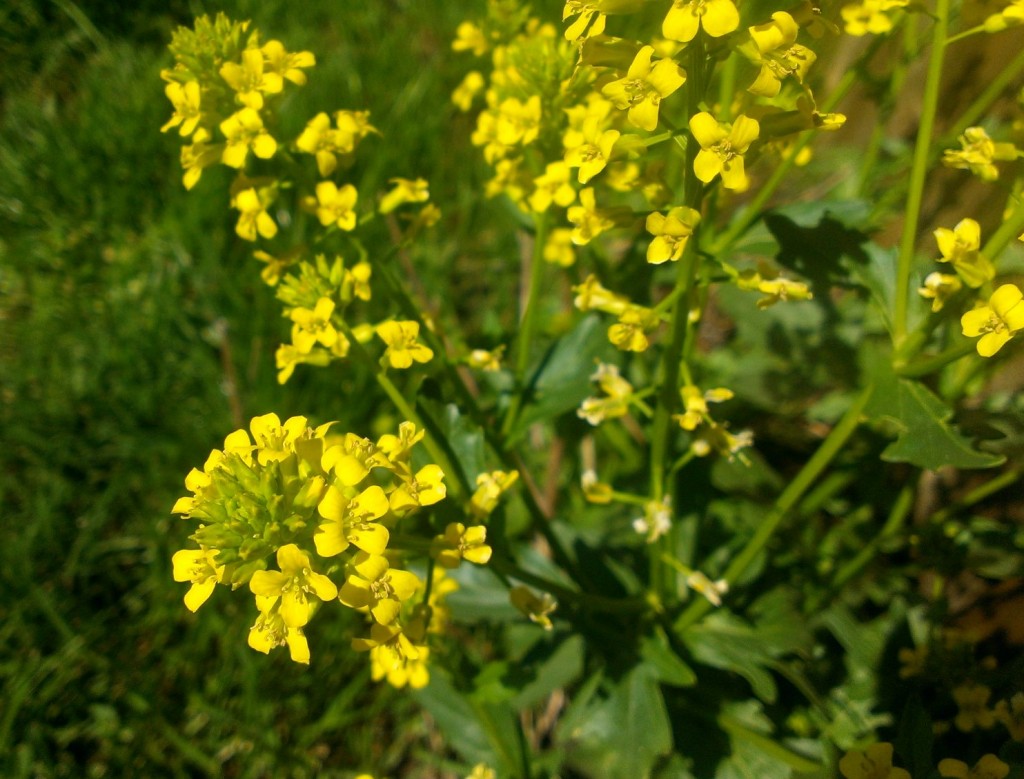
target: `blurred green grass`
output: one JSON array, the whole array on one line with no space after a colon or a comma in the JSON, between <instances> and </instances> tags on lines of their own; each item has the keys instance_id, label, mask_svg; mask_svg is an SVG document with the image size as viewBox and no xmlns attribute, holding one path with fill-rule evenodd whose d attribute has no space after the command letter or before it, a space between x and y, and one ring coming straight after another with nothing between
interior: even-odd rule
<instances>
[{"instance_id":1,"label":"blurred green grass","mask_svg":"<svg viewBox=\"0 0 1024 779\"><path fill-rule=\"evenodd\" d=\"M364 659L348 651L348 625L326 620L311 629L315 665L301 669L280 652L265 658L244 646L251 615L243 598L217 597L194 618L180 603L185 587L171 582L170 557L190 532L168 513L186 474L243 419L273 410L282 415L302 413L364 427L373 415L372 394L340 382L336 371L299 371L285 389L274 381L273 353L284 332L280 311L225 208L227 175L211 171L191 194L180 185L177 135L157 132L169 113L158 73L171 62L165 47L174 26L190 23L195 13L223 10L295 48L315 51L319 64L292 103L293 133L313 110L367 107L384 135L355 169L360 190L380 189L392 175L424 175L447 216L442 229L417 249L426 289L436 289L467 256L516 284L514 266L497 255L517 250L477 225L510 217L477 195L484 174L468 142L469 120L452 114L447 97L470 63L447 55L454 26L483 4L392 2L350 4L243 0L214 8L194 2L137 2L130 11L106 2L15 0L0 11L0 92L0 474L0 775L5 777L200 776L351 776L357 769L416 776L443 758L424 753L422 720L404 697L370 683Z\"/></svg>"}]
</instances>

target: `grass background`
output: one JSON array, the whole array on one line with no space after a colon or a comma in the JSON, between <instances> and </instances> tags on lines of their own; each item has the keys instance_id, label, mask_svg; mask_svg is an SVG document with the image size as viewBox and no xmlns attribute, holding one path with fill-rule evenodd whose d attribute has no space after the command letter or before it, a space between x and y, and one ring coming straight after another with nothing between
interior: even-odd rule
<instances>
[{"instance_id":1,"label":"grass background","mask_svg":"<svg viewBox=\"0 0 1024 779\"><path fill-rule=\"evenodd\" d=\"M359 771L433 776L442 753L407 698L370 683L364 657L348 652L347 625L327 621L314 627L315 671L293 665L284 652L265 657L244 646L251 615L243 599L222 598L193 617L180 602L185 587L171 582L170 555L184 545L188 530L168 513L188 471L242 421L268 411L350 421L372 417L366 394L338 384L338 372L300 370L285 389L274 380L273 350L287 332L272 292L260 282L250 247L237 239L226 203L227 172L210 170L191 194L181 186L177 134L157 131L170 113L158 72L172 63L165 46L174 27L206 11L246 19L291 50L310 49L319 60L308 85L289 100L294 133L314 110L369 109L385 140L367 142L355 174L360 191L379 190L392 175L424 175L447 214L441 230L420 248L426 289L468 260L500 280L505 265L475 227L485 209L489 220L509 218L474 195L485 173L468 141L468 118L453 115L447 96L470 65L448 55L456 23L484 4L254 0L218 4L142 1L129 10L102 0L12 0L0 10L0 532L0 775L5 777L202 776L273 777L350 776Z\"/></svg>"}]
</instances>

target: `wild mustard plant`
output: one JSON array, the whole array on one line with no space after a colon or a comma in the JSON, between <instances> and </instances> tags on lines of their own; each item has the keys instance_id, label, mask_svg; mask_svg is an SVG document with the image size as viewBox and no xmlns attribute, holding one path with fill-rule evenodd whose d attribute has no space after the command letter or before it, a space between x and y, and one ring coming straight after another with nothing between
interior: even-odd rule
<instances>
[{"instance_id":1,"label":"wild mustard plant","mask_svg":"<svg viewBox=\"0 0 1024 779\"><path fill-rule=\"evenodd\" d=\"M638 764L607 756L608 776L646 776L675 750L665 705L700 709L678 691L702 683L692 665L740 674L763 703L776 703L776 675L787 680L809 700L773 724L759 701L742 711L723 689L709 692L724 713L710 722L729 740L752 742L775 762L800 771L836 769L848 777L906 777L890 742L876 743L870 701L852 725L839 691L827 701L814 690L823 648L809 632L788 642L771 620L831 631L850 653L849 614L837 594L897 537L908 547L956 542L960 532L906 530L915 494L910 476L889 503L880 533L855 550L840 538L866 520L846 504L850 458L878 454L874 440L854 435L866 421L891 442L880 457L924 471L998 467L1004 457L978 448L947 421L984 364L953 374L960 360L995 357L1024 327L1022 292L1008 280L1000 257L1024 227L1015 144L991 139L971 115L956 131L962 150L943 149L933 133L952 14L949 0L938 0L931 23L907 2L869 0L839 9L846 35L876 37L830 95L815 95L840 27L810 3L786 8L708 1L569 0L561 28L516 0L490 0L485 17L460 23L450 48L473 63L450 97L459 112L475 113L470 140L489 172L484 195L505 199L524 227L523 301L506 346L470 350L473 332L448 338L389 263L395 249L363 246L374 220L406 217L405 246L441 217L425 179L393 176L382 194L360 192L346 176L350 160L377 140L368 113L354 108L316 113L296 138L275 137L281 96L314 77L315 59L220 15L175 34L166 92L174 113L164 127L191 141L180 153L187 188L196 186L203 170L219 163L237 170L229 201L239 239L257 244L263 278L283 305L290 340L275 353L281 384L299 367L337 364L369 373L402 419L397 433L372 439L268 413L232 435L190 476L174 512L199 523L192 548L175 554L173 574L194 612L223 585L250 588L257 612L248 643L262 653L285 645L296 662L311 662L305 630L316 613L342 607L361 613L366 623L351 648L368 653L372 678L427 691L434 667L495 732L486 704L512 706L499 660L466 679L471 652L455 650L445 594L482 584L461 566L483 566L511 607L561 641L582 634L593 684L579 705L601 723L636 704L652 727ZM922 23L932 24L919 128L906 173L900 247L883 248L822 209L768 209L788 174L813 159L812 137L842 129L846 118L833 110L892 32L904 31L908 59ZM826 378L812 424L779 407L742 414L744 363L760 359L711 336L724 309L749 332L794 333L821 348L815 328L860 330L849 346L855 379ZM933 231L943 269L924 273L931 248L919 229L926 176L941 165L1010 187L987 242L974 215ZM1017 697L972 685L965 671L950 688L959 730L1019 725ZM782 476L754 433L772 430L761 415L814 441L814 453ZM822 552L805 573L774 543L786 519L808 520L790 541ZM521 730L515 746L490 731L510 775L532 775ZM992 20L957 35L993 34L1017 22L1013 5ZM298 211L310 214L315 236L287 235ZM770 237L779 250L773 263L758 246ZM445 395L442 416L422 386ZM819 738L818 749L789 742ZM789 344L800 363L806 344ZM586 739L582 726L561 738Z\"/></svg>"}]
</instances>

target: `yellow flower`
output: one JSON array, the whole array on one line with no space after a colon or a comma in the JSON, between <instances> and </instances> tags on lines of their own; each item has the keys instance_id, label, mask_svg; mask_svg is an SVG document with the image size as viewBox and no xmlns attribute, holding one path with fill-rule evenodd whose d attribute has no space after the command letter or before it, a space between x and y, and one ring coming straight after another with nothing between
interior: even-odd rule
<instances>
[{"instance_id":1,"label":"yellow flower","mask_svg":"<svg viewBox=\"0 0 1024 779\"><path fill-rule=\"evenodd\" d=\"M501 345L492 350L476 349L471 351L466 360L467 363L470 367L488 372L495 372L501 370L501 360L504 354L505 346Z\"/></svg>"},{"instance_id":2,"label":"yellow flower","mask_svg":"<svg viewBox=\"0 0 1024 779\"><path fill-rule=\"evenodd\" d=\"M344 153L349 153L353 151L358 143L370 133L380 133L377 129L369 123L370 111L354 111L342 110L334 113L335 122L337 129L337 140L340 150Z\"/></svg>"},{"instance_id":3,"label":"yellow flower","mask_svg":"<svg viewBox=\"0 0 1024 779\"><path fill-rule=\"evenodd\" d=\"M580 131L566 131L564 145L566 146L565 163L572 168L579 168L578 181L582 184L586 183L605 168L611 158L613 149L621 134L618 130L602 128L603 118L592 117L585 120Z\"/></svg>"},{"instance_id":4,"label":"yellow flower","mask_svg":"<svg viewBox=\"0 0 1024 779\"><path fill-rule=\"evenodd\" d=\"M597 310L619 316L629 307L630 303L626 297L616 294L604 287L592 273L586 278L582 284L573 287L572 290L576 295L574 302L575 307L583 312Z\"/></svg>"},{"instance_id":5,"label":"yellow flower","mask_svg":"<svg viewBox=\"0 0 1024 779\"><path fill-rule=\"evenodd\" d=\"M537 94L528 99L525 103L516 98L510 97L500 103L496 120L495 135L497 142L505 146L511 146L517 144L528 145L536 139L539 133L541 117L541 100Z\"/></svg>"},{"instance_id":6,"label":"yellow flower","mask_svg":"<svg viewBox=\"0 0 1024 779\"><path fill-rule=\"evenodd\" d=\"M1013 0L1008 6L998 13L991 15L985 19L984 26L986 32L992 33L1001 31L1010 27L1024 24L1024 0Z\"/></svg>"},{"instance_id":7,"label":"yellow flower","mask_svg":"<svg viewBox=\"0 0 1024 779\"><path fill-rule=\"evenodd\" d=\"M400 624L396 621L388 625L374 624L371 628L369 638L354 638L351 644L354 651L370 651L377 650L379 663L386 672L394 668L405 667L407 663L420 659L421 650L416 647L403 630Z\"/></svg>"},{"instance_id":8,"label":"yellow flower","mask_svg":"<svg viewBox=\"0 0 1024 779\"><path fill-rule=\"evenodd\" d=\"M515 470L508 472L498 470L479 474L476 479L477 487L471 498L471 509L474 515L483 519L494 511L501 496L518 481L519 473Z\"/></svg>"},{"instance_id":9,"label":"yellow flower","mask_svg":"<svg viewBox=\"0 0 1024 779\"><path fill-rule=\"evenodd\" d=\"M1009 701L999 701L994 710L995 718L1005 726L1010 737L1017 742L1024 742L1024 693L1017 691Z\"/></svg>"},{"instance_id":10,"label":"yellow flower","mask_svg":"<svg viewBox=\"0 0 1024 779\"><path fill-rule=\"evenodd\" d=\"M452 569L459 567L463 559L482 565L487 563L491 558L492 550L485 542L487 528L481 525L467 527L461 523L451 523L446 526L445 533L435 537L431 551L434 558L443 568Z\"/></svg>"},{"instance_id":11,"label":"yellow flower","mask_svg":"<svg viewBox=\"0 0 1024 779\"><path fill-rule=\"evenodd\" d=\"M703 27L706 34L714 38L721 37L737 29L740 21L738 10L732 0L675 0L663 22L662 33L666 38L684 43L692 40L696 35L699 27Z\"/></svg>"},{"instance_id":12,"label":"yellow flower","mask_svg":"<svg viewBox=\"0 0 1024 779\"><path fill-rule=\"evenodd\" d=\"M270 596L256 596L256 602L259 613L255 623L250 629L248 637L248 646L265 654L280 646L288 646L292 661L308 665L310 659L310 653L307 640L301 628L288 625L280 612L278 598Z\"/></svg>"},{"instance_id":13,"label":"yellow flower","mask_svg":"<svg viewBox=\"0 0 1024 779\"><path fill-rule=\"evenodd\" d=\"M546 630L551 630L553 626L549 615L557 609L557 603L548 592L538 596L525 586L519 585L510 590L510 600L513 606L531 620Z\"/></svg>"},{"instance_id":14,"label":"yellow flower","mask_svg":"<svg viewBox=\"0 0 1024 779\"><path fill-rule=\"evenodd\" d=\"M995 723L994 713L987 705L992 691L986 686L968 682L953 689L953 697L958 707L958 713L954 721L956 727L963 732L970 732L977 728L983 730L991 728Z\"/></svg>"},{"instance_id":15,"label":"yellow flower","mask_svg":"<svg viewBox=\"0 0 1024 779\"><path fill-rule=\"evenodd\" d=\"M199 128L193 136L191 145L181 147L180 160L184 172L183 181L185 187L188 191L198 182L203 170L221 160L224 148L223 144L209 144L210 136L205 129Z\"/></svg>"},{"instance_id":16,"label":"yellow flower","mask_svg":"<svg viewBox=\"0 0 1024 779\"><path fill-rule=\"evenodd\" d=\"M316 211L318 218L323 226L336 225L342 230L350 231L356 227L356 216L354 210L358 195L356 188L349 183L339 189L332 181L323 181L318 183L315 190L318 204Z\"/></svg>"},{"instance_id":17,"label":"yellow flower","mask_svg":"<svg viewBox=\"0 0 1024 779\"><path fill-rule=\"evenodd\" d=\"M283 88L283 80L281 74L274 72L265 72L264 54L260 49L251 48L243 51L241 55L242 60L241 64L234 62L225 62L219 71L221 76L236 93L239 101L248 108L258 110L262 108L264 103L263 95L280 93Z\"/></svg>"},{"instance_id":18,"label":"yellow flower","mask_svg":"<svg viewBox=\"0 0 1024 779\"><path fill-rule=\"evenodd\" d=\"M653 543L668 532L672 525L670 500L668 496L659 501L649 500L644 505L644 516L634 519L631 524L634 531L641 535L645 536L646 543Z\"/></svg>"},{"instance_id":19,"label":"yellow flower","mask_svg":"<svg viewBox=\"0 0 1024 779\"><path fill-rule=\"evenodd\" d=\"M441 468L435 464L428 464L419 470L414 476L405 476L402 484L391 493L390 500L390 509L397 513L404 512L417 507L433 505L446 497L446 487L443 482L444 474Z\"/></svg>"},{"instance_id":20,"label":"yellow flower","mask_svg":"<svg viewBox=\"0 0 1024 779\"><path fill-rule=\"evenodd\" d=\"M773 269L766 265L762 265L757 271L751 270L744 271L737 279L737 286L741 289L761 291L765 296L757 301L756 305L759 309L763 310L782 301L792 300L796 301L813 299L813 295L810 291L806 283L793 281L780 276L777 270Z\"/></svg>"},{"instance_id":21,"label":"yellow flower","mask_svg":"<svg viewBox=\"0 0 1024 779\"><path fill-rule=\"evenodd\" d=\"M722 596L728 592L729 588L728 582L723 579L712 581L704 574L698 571L693 571L688 576L686 580L687 586L705 597L714 606L721 606L722 602Z\"/></svg>"},{"instance_id":22,"label":"yellow flower","mask_svg":"<svg viewBox=\"0 0 1024 779\"><path fill-rule=\"evenodd\" d=\"M319 172L322 177L330 176L336 168L337 162L337 154L345 153L337 130L331 127L331 122L328 114L321 112L308 122L305 128L296 141L297 148L304 153L315 155Z\"/></svg>"},{"instance_id":23,"label":"yellow flower","mask_svg":"<svg viewBox=\"0 0 1024 779\"><path fill-rule=\"evenodd\" d=\"M276 141L266 130L258 113L250 107L246 107L221 122L220 129L227 141L222 155L223 163L234 168L240 168L244 165L250 148L257 157L266 160L275 154L277 147Z\"/></svg>"},{"instance_id":24,"label":"yellow flower","mask_svg":"<svg viewBox=\"0 0 1024 779\"><path fill-rule=\"evenodd\" d=\"M452 50L457 51L470 51L476 56L481 56L486 53L489 48L488 42L482 30L475 24L465 20L457 26L455 39L452 44Z\"/></svg>"},{"instance_id":25,"label":"yellow flower","mask_svg":"<svg viewBox=\"0 0 1024 779\"><path fill-rule=\"evenodd\" d=\"M303 85L307 83L307 75L300 69L314 67L316 63L315 57L312 53L307 51L294 53L287 52L281 42L276 40L270 40L261 49L266 59L266 68L271 74L275 74L297 85Z\"/></svg>"},{"instance_id":26,"label":"yellow flower","mask_svg":"<svg viewBox=\"0 0 1024 779\"><path fill-rule=\"evenodd\" d=\"M615 222L597 209L594 188L585 188L579 194L579 205L570 207L567 213L568 220L575 226L571 234L572 242L577 245L584 245L588 243L599 234L615 226Z\"/></svg>"},{"instance_id":27,"label":"yellow flower","mask_svg":"<svg viewBox=\"0 0 1024 779\"><path fill-rule=\"evenodd\" d=\"M601 35L606 27L606 17L600 10L600 0L567 0L564 7L562 18L563 22L573 16L578 16L564 31L564 35L567 40L574 41L584 38Z\"/></svg>"},{"instance_id":28,"label":"yellow flower","mask_svg":"<svg viewBox=\"0 0 1024 779\"><path fill-rule=\"evenodd\" d=\"M356 609L368 609L378 623L388 625L398 618L402 602L408 600L416 591L421 583L418 577L411 572L391 568L385 557L361 552L353 561L352 565L355 572L349 576L340 591L339 599L343 604Z\"/></svg>"},{"instance_id":29,"label":"yellow flower","mask_svg":"<svg viewBox=\"0 0 1024 779\"><path fill-rule=\"evenodd\" d=\"M626 416L634 394L634 387L630 382L621 376L618 369L615 365L600 363L595 373L590 377L591 381L596 382L604 393L605 397L590 397L585 399L577 411L577 416L592 425L597 426L606 420Z\"/></svg>"},{"instance_id":30,"label":"yellow flower","mask_svg":"<svg viewBox=\"0 0 1024 779\"><path fill-rule=\"evenodd\" d=\"M891 743L878 743L870 746L864 751L851 750L844 755L839 764L840 771L846 779L913 779L907 770L892 767L893 747Z\"/></svg>"},{"instance_id":31,"label":"yellow flower","mask_svg":"<svg viewBox=\"0 0 1024 779\"><path fill-rule=\"evenodd\" d=\"M318 512L326 521L319 525L313 538L318 554L323 557L331 557L339 554L352 545L369 554L378 555L383 553L390 537L388 530L376 522L388 511L388 498L379 486L373 485L351 499L333 485L328 489L318 507Z\"/></svg>"},{"instance_id":32,"label":"yellow flower","mask_svg":"<svg viewBox=\"0 0 1024 779\"><path fill-rule=\"evenodd\" d=\"M387 361L394 369L407 369L415 362L424 363L429 362L433 356L433 351L428 347L418 342L419 330L419 323L414 321L388 321L377 326L376 333L388 346L382 359Z\"/></svg>"},{"instance_id":33,"label":"yellow flower","mask_svg":"<svg viewBox=\"0 0 1024 779\"><path fill-rule=\"evenodd\" d=\"M378 209L381 214L389 213L399 206L408 203L424 202L429 200L429 190L428 183L425 179L419 178L414 180L401 178L393 178L389 182L394 185L392 190L383 196Z\"/></svg>"},{"instance_id":34,"label":"yellow flower","mask_svg":"<svg viewBox=\"0 0 1024 779\"><path fill-rule=\"evenodd\" d=\"M271 598L280 598L279 613L286 626L293 628L300 628L307 624L312 614L313 606L312 595L323 601L333 600L338 594L337 588L329 578L312 570L309 556L292 543L278 548L277 555L278 571L258 571L253 574L249 584L254 595Z\"/></svg>"},{"instance_id":35,"label":"yellow flower","mask_svg":"<svg viewBox=\"0 0 1024 779\"><path fill-rule=\"evenodd\" d=\"M289 316L294 324L292 335L292 342L301 353L309 353L317 342L330 349L334 349L340 339L345 342L342 351L347 352L348 344L347 338L336 330L331 321L335 306L334 301L329 298L321 297L313 310L299 307L292 310Z\"/></svg>"},{"instance_id":36,"label":"yellow flower","mask_svg":"<svg viewBox=\"0 0 1024 779\"><path fill-rule=\"evenodd\" d=\"M694 137L701 147L694 161L694 172L702 182L708 183L720 174L725 188L741 191L747 189L748 181L745 171L743 155L758 136L760 128L758 121L741 114L731 125L720 123L708 112L700 112L690 119L689 126Z\"/></svg>"},{"instance_id":37,"label":"yellow flower","mask_svg":"<svg viewBox=\"0 0 1024 779\"><path fill-rule=\"evenodd\" d=\"M962 289L962 283L957 276L932 271L925 279L922 287L918 289L918 293L924 298L932 300L931 308L932 312L939 312L950 298Z\"/></svg>"},{"instance_id":38,"label":"yellow flower","mask_svg":"<svg viewBox=\"0 0 1024 779\"><path fill-rule=\"evenodd\" d=\"M660 101L680 88L686 80L686 74L673 59L661 59L652 66L653 46L645 46L640 49L629 68L626 77L610 83L601 92L621 110L627 110L627 117L631 124L647 131L653 131L657 127Z\"/></svg>"},{"instance_id":39,"label":"yellow flower","mask_svg":"<svg viewBox=\"0 0 1024 779\"><path fill-rule=\"evenodd\" d=\"M910 0L864 0L859 4L851 4L842 7L841 11L846 33L858 37L868 34L883 34L889 32L893 27L893 22L887 12L906 7Z\"/></svg>"},{"instance_id":40,"label":"yellow flower","mask_svg":"<svg viewBox=\"0 0 1024 779\"><path fill-rule=\"evenodd\" d=\"M966 285L977 289L995 276L995 269L991 262L980 252L980 226L974 219L966 218L958 223L952 231L947 228L938 228L933 232L942 256L939 262L950 262Z\"/></svg>"},{"instance_id":41,"label":"yellow flower","mask_svg":"<svg viewBox=\"0 0 1024 779\"><path fill-rule=\"evenodd\" d=\"M1011 339L1016 332L1024 329L1024 304L1021 291L1014 285L1008 284L999 287L991 296L988 305L980 306L964 314L961 319L963 335L970 337L981 337L976 346L978 353L984 357L990 357L999 351L1005 343Z\"/></svg>"},{"instance_id":42,"label":"yellow flower","mask_svg":"<svg viewBox=\"0 0 1024 779\"><path fill-rule=\"evenodd\" d=\"M681 388L680 393L683 403L684 413L672 416L684 430L693 431L703 422L713 423L709 415L708 402L720 403L729 400L735 395L732 391L726 388L714 388L702 394L699 388L693 385L686 385Z\"/></svg>"},{"instance_id":43,"label":"yellow flower","mask_svg":"<svg viewBox=\"0 0 1024 779\"><path fill-rule=\"evenodd\" d=\"M464 778L466 779L497 779L497 775L495 771L484 763L480 763L475 765L470 775Z\"/></svg>"},{"instance_id":44,"label":"yellow flower","mask_svg":"<svg viewBox=\"0 0 1024 779\"><path fill-rule=\"evenodd\" d=\"M652 331L661 321L651 308L631 304L626 307L619 316L619 321L608 329L608 336L611 343L623 351L644 352L649 346L648 332Z\"/></svg>"},{"instance_id":45,"label":"yellow flower","mask_svg":"<svg viewBox=\"0 0 1024 779\"><path fill-rule=\"evenodd\" d=\"M938 766L939 773L944 777L950 777L954 779L1004 779L1009 773L1010 767L993 754L986 754L971 768L964 762L953 759L943 759Z\"/></svg>"},{"instance_id":46,"label":"yellow flower","mask_svg":"<svg viewBox=\"0 0 1024 779\"><path fill-rule=\"evenodd\" d=\"M961 150L945 150L942 164L957 169L967 169L984 180L991 181L998 179L999 171L993 162L1017 159L1019 153L1014 144L1004 142L998 143L992 140L982 127L970 127L960 136Z\"/></svg>"},{"instance_id":47,"label":"yellow flower","mask_svg":"<svg viewBox=\"0 0 1024 779\"><path fill-rule=\"evenodd\" d=\"M417 430L414 423L407 421L400 422L398 435L385 434L380 437L376 445L377 450L385 456L387 462L381 464L385 467L407 464L411 456L413 447L425 437L425 430Z\"/></svg>"},{"instance_id":48,"label":"yellow flower","mask_svg":"<svg viewBox=\"0 0 1024 779\"><path fill-rule=\"evenodd\" d=\"M755 81L747 90L753 94L765 97L776 97L780 91L782 79L793 75L801 84L809 67L815 60L815 55L810 49L795 43L799 27L791 15L780 11L772 14L772 21L761 25L751 26L748 30L754 45L745 50L751 60L760 66L760 71Z\"/></svg>"},{"instance_id":49,"label":"yellow flower","mask_svg":"<svg viewBox=\"0 0 1024 779\"><path fill-rule=\"evenodd\" d=\"M265 267L261 270L261 279L270 286L276 286L287 269L296 263L301 256L302 250L291 250L278 257L274 256L263 250L253 251L253 257L259 261L265 263Z\"/></svg>"},{"instance_id":50,"label":"yellow flower","mask_svg":"<svg viewBox=\"0 0 1024 779\"><path fill-rule=\"evenodd\" d=\"M238 236L247 241L256 241L257 234L267 239L273 238L279 229L267 210L255 188L249 188L237 193L232 205L240 212L236 227L236 232Z\"/></svg>"},{"instance_id":51,"label":"yellow flower","mask_svg":"<svg viewBox=\"0 0 1024 779\"><path fill-rule=\"evenodd\" d=\"M254 417L249 424L256 450L257 460L261 465L284 460L295 451L295 442L304 436L308 428L306 418L301 416L291 417L282 424L277 414L271 413L265 415ZM317 428L315 435L321 438L330 425ZM237 444L242 445L243 438L239 434ZM244 438L245 444L248 444L248 438Z\"/></svg>"},{"instance_id":52,"label":"yellow flower","mask_svg":"<svg viewBox=\"0 0 1024 779\"><path fill-rule=\"evenodd\" d=\"M394 655L384 647L378 646L370 649L371 678L375 681L386 679L391 686L400 689L407 685L413 689L421 689L429 683L429 671L427 661L429 657L429 649L425 646L414 646L417 656L413 658L406 657L400 662L395 662Z\"/></svg>"},{"instance_id":53,"label":"yellow flower","mask_svg":"<svg viewBox=\"0 0 1024 779\"><path fill-rule=\"evenodd\" d=\"M611 485L600 481L595 471L591 470L585 470L581 476L581 487L583 491L585 499L589 502L597 504L609 504L613 498L613 489Z\"/></svg>"},{"instance_id":54,"label":"yellow flower","mask_svg":"<svg viewBox=\"0 0 1024 779\"><path fill-rule=\"evenodd\" d=\"M529 198L530 207L537 213L546 211L553 203L561 207L568 207L576 198L576 191L570 183L570 168L565 161L557 161L547 164L545 173L534 179L534 191Z\"/></svg>"},{"instance_id":55,"label":"yellow flower","mask_svg":"<svg viewBox=\"0 0 1024 779\"><path fill-rule=\"evenodd\" d=\"M286 344L280 346L275 353L275 362L278 373L277 377L278 383L285 384L299 364L309 364L322 367L328 365L332 359L330 353L322 350L315 350L308 353L302 353L293 345Z\"/></svg>"},{"instance_id":56,"label":"yellow flower","mask_svg":"<svg viewBox=\"0 0 1024 779\"><path fill-rule=\"evenodd\" d=\"M225 567L216 563L216 550L203 548L199 550L181 550L172 555L173 579L178 582L190 582L192 586L184 597L184 603L190 611L195 612L211 595L217 582L223 580Z\"/></svg>"},{"instance_id":57,"label":"yellow flower","mask_svg":"<svg viewBox=\"0 0 1024 779\"><path fill-rule=\"evenodd\" d=\"M555 228L548 233L543 252L544 261L566 267L570 267L575 263L576 257L572 240L572 230L568 228Z\"/></svg>"},{"instance_id":58,"label":"yellow flower","mask_svg":"<svg viewBox=\"0 0 1024 779\"><path fill-rule=\"evenodd\" d=\"M171 128L180 125L179 134L184 137L193 133L197 126L201 117L200 104L200 88L197 81L192 80L183 85L176 82L169 83L165 88L165 93L174 106L174 113L169 121L161 127L161 132L165 132Z\"/></svg>"},{"instance_id":59,"label":"yellow flower","mask_svg":"<svg viewBox=\"0 0 1024 779\"><path fill-rule=\"evenodd\" d=\"M646 230L654 236L647 250L647 261L652 264L661 264L668 260L676 261L681 258L689 238L693 233L701 218L699 212L689 207L679 206L670 210L666 216L656 212L651 213L646 219Z\"/></svg>"},{"instance_id":60,"label":"yellow flower","mask_svg":"<svg viewBox=\"0 0 1024 779\"><path fill-rule=\"evenodd\" d=\"M484 78L480 72L475 70L468 73L452 93L451 97L452 103L456 105L460 111L465 112L469 111L476 96L481 93L485 86L485 82Z\"/></svg>"},{"instance_id":61,"label":"yellow flower","mask_svg":"<svg viewBox=\"0 0 1024 779\"><path fill-rule=\"evenodd\" d=\"M346 487L356 486L369 474L371 469L377 467L389 468L388 455L382 451L370 440L348 432L344 437L341 444L332 446L324 452L321 461L322 469L331 473ZM407 422L403 424L400 428L405 442ZM409 447L419 439L414 438L406 443ZM381 445L385 443L386 437L381 437Z\"/></svg>"}]
</instances>

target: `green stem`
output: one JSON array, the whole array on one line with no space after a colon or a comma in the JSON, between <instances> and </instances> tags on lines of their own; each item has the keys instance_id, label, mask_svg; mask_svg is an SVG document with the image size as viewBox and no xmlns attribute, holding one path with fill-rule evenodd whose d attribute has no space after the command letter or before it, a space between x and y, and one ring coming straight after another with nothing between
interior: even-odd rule
<instances>
[{"instance_id":1,"label":"green stem","mask_svg":"<svg viewBox=\"0 0 1024 779\"><path fill-rule=\"evenodd\" d=\"M975 341L965 341L937 355L906 365L896 368L897 375L904 378L916 378L928 375L937 371L949 364L965 357L975 351Z\"/></svg>"},{"instance_id":2,"label":"green stem","mask_svg":"<svg viewBox=\"0 0 1024 779\"><path fill-rule=\"evenodd\" d=\"M897 268L895 308L893 317L895 342L898 346L905 338L910 287L910 278L913 265L915 245L932 141L935 116L937 111L949 17L950 0L937 0L932 40L933 47L928 67L924 90L921 117L914 152Z\"/></svg>"},{"instance_id":3,"label":"green stem","mask_svg":"<svg viewBox=\"0 0 1024 779\"><path fill-rule=\"evenodd\" d=\"M874 385L868 385L850 407L819 448L778 498L774 506L743 549L730 563L722 577L728 582L735 582L745 572L768 543L784 519L841 450L860 422L860 417L874 390ZM675 623L675 630L681 631L694 624L713 606L705 600L697 600L689 606Z\"/></svg>"},{"instance_id":4,"label":"green stem","mask_svg":"<svg viewBox=\"0 0 1024 779\"><path fill-rule=\"evenodd\" d=\"M1024 199L1017 204L1014 211L1008 219L1001 224L982 249L982 254L991 260L995 258L1009 242L1015 239L1024 229Z\"/></svg>"},{"instance_id":5,"label":"green stem","mask_svg":"<svg viewBox=\"0 0 1024 779\"><path fill-rule=\"evenodd\" d=\"M961 133L974 124L999 97L1007 87L1019 74L1024 68L1024 48L1020 53L1010 61L996 77L991 80L980 94L963 113L956 123L943 138L936 150L936 155L945 146L953 143Z\"/></svg>"},{"instance_id":6,"label":"green stem","mask_svg":"<svg viewBox=\"0 0 1024 779\"><path fill-rule=\"evenodd\" d=\"M944 45L948 46L953 43L982 32L986 31L984 25L979 25L963 31L946 39Z\"/></svg>"},{"instance_id":7,"label":"green stem","mask_svg":"<svg viewBox=\"0 0 1024 779\"><path fill-rule=\"evenodd\" d=\"M516 362L515 369L516 391L512 398L502 426L503 437L507 439L515 424L526 392L526 373L529 366L532 342L537 321L537 313L540 307L540 296L542 287L544 264L543 253L547 230L547 213L543 212L535 216L535 228L529 280L528 294L516 347Z\"/></svg>"},{"instance_id":8,"label":"green stem","mask_svg":"<svg viewBox=\"0 0 1024 779\"><path fill-rule=\"evenodd\" d=\"M941 523L958 511L972 506L984 500L999 491L1007 487L1018 484L1024 472L1018 467L1005 472L972 490L954 505L940 510L930 518L932 522Z\"/></svg>"}]
</instances>

